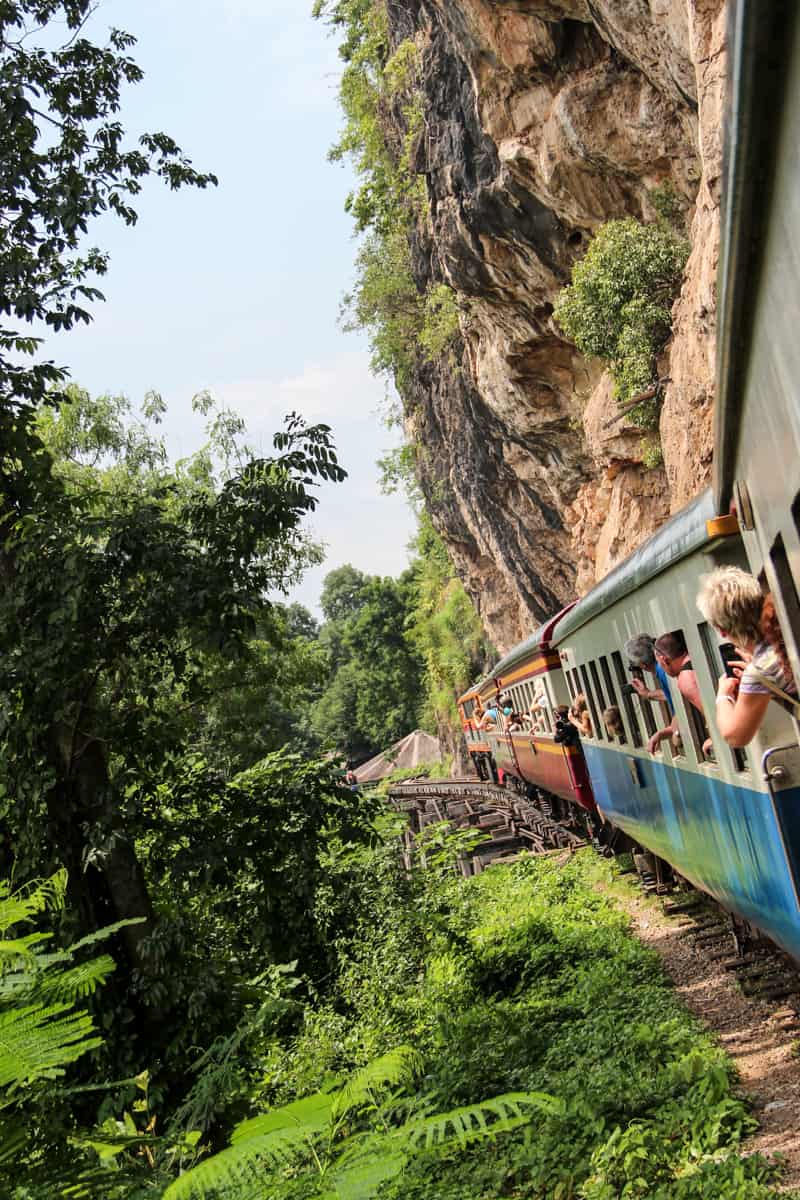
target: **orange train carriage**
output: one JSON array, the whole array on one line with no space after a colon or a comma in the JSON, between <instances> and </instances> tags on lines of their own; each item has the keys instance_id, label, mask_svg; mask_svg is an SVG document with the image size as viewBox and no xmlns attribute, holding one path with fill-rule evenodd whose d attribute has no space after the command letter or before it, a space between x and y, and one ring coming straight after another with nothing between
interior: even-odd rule
<instances>
[{"instance_id":1,"label":"orange train carriage","mask_svg":"<svg viewBox=\"0 0 800 1200\"><path fill-rule=\"evenodd\" d=\"M558 651L550 646L553 631L568 608L558 614L498 663L493 672L460 698L459 705L468 752L479 778L513 781L518 789L536 788L592 814L596 807L582 750L579 744L567 746L556 741L553 711L556 706L571 702ZM476 699L487 708L500 693L508 695L515 711L528 711L538 699L543 700L539 727L517 732L505 732L500 728L479 731L475 717Z\"/></svg>"}]
</instances>

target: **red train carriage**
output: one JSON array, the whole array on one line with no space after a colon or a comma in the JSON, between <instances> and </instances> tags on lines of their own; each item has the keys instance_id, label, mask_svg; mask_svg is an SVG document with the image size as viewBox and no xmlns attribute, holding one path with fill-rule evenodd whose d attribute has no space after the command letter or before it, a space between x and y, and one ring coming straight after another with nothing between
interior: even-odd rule
<instances>
[{"instance_id":1,"label":"red train carriage","mask_svg":"<svg viewBox=\"0 0 800 1200\"><path fill-rule=\"evenodd\" d=\"M565 609L498 663L492 676L487 677L460 698L459 703L467 748L479 777L497 779L509 777L521 786L528 784L590 812L596 808L580 745L566 746L556 740L555 707L571 703L558 652L550 647L557 623L570 609ZM499 695L507 696L515 712L533 714L524 731L504 732L501 722L493 728L482 731L476 718L476 702L479 698L484 708L490 707Z\"/></svg>"}]
</instances>

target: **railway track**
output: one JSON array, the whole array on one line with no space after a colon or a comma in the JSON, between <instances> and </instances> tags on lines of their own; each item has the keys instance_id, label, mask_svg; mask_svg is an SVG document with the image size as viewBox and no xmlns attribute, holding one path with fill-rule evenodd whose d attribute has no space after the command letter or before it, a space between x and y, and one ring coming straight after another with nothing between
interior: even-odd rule
<instances>
[{"instance_id":1,"label":"railway track","mask_svg":"<svg viewBox=\"0 0 800 1200\"><path fill-rule=\"evenodd\" d=\"M413 780L392 786L388 796L396 809L409 815L409 824L403 835L403 858L408 868L418 851L416 840L427 827L445 822L455 830L474 830L486 836L481 842L460 856L457 866L465 878L479 873L492 864L511 863L523 856L570 852L593 843L581 826L553 819L549 802L544 796L534 801L493 783L466 778L446 780ZM631 871L636 872L645 893L655 893L662 902L663 913L696 950L717 964L739 982L743 994L775 1004L786 1003L787 1028L794 1029L800 1017L800 968L792 959L761 934L722 908L713 898L696 890L647 854L633 854Z\"/></svg>"},{"instance_id":2,"label":"railway track","mask_svg":"<svg viewBox=\"0 0 800 1200\"><path fill-rule=\"evenodd\" d=\"M415 852L415 839L426 827L443 822L458 830L472 829L486 836L473 850L460 856L459 867L464 876L474 875L496 862L512 862L525 853L539 854L574 850L588 844L584 831L558 822L546 811L547 802L535 802L496 784L469 779L412 781L392 786L389 793L393 806L409 815L409 826L404 834L403 855L408 866Z\"/></svg>"}]
</instances>

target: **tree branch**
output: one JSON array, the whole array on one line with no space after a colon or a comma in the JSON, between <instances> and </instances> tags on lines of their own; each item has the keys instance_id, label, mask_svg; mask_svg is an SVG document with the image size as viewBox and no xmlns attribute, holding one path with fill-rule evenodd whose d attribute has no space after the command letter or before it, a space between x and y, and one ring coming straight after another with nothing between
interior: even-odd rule
<instances>
[{"instance_id":1,"label":"tree branch","mask_svg":"<svg viewBox=\"0 0 800 1200\"><path fill-rule=\"evenodd\" d=\"M623 406L617 410L613 417L603 423L600 430L604 431L610 428L619 420L630 412L640 404L650 399L658 397L662 391L664 386L672 380L666 376L650 388L638 394Z\"/></svg>"}]
</instances>

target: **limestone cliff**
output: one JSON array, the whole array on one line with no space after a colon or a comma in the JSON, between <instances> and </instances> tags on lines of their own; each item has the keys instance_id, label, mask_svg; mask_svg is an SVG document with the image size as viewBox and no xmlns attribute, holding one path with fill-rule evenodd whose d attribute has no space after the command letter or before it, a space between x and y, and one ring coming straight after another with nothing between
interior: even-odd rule
<instances>
[{"instance_id":1,"label":"limestone cliff","mask_svg":"<svg viewBox=\"0 0 800 1200\"><path fill-rule=\"evenodd\" d=\"M408 428L420 450L418 468L430 511L497 647L503 650L603 574L706 482L709 470L725 23L724 0L387 0L394 44L413 36L419 48L424 122L413 165L426 179L430 216L418 226L413 259L418 285L444 280L462 299L461 340L454 353L416 371L403 396ZM661 374L668 378L661 418L664 467L643 467L640 435L616 415L609 378L599 363L585 360L552 321L553 300L597 226L616 216L652 217L649 193L668 180L684 207L693 248Z\"/></svg>"}]
</instances>

